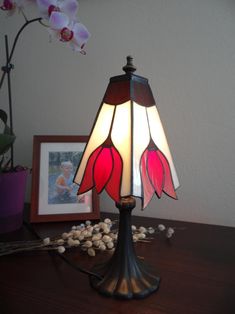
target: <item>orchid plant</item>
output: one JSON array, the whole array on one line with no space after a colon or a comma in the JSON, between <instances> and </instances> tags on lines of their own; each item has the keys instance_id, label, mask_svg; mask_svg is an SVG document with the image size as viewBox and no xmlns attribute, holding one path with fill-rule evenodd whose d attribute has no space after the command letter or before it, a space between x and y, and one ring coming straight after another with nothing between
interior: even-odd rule
<instances>
[{"instance_id":1,"label":"orchid plant","mask_svg":"<svg viewBox=\"0 0 235 314\"><path fill-rule=\"evenodd\" d=\"M9 48L7 35L5 35L6 63L1 69L3 71L0 81L0 90L7 75L9 108L9 127L7 123L7 115L5 111L0 109L0 121L3 126L3 130L0 134L0 172L3 171L14 170L14 160L13 145L15 138L13 130L12 99L11 94L10 73L13 68L11 63L12 59L18 39L23 30L31 23L38 22L49 30L50 37L54 37L63 43L66 43L75 51L85 55L86 53L84 49L85 45L90 37L90 33L84 25L78 21L77 14L79 6L77 0L0 0L0 9L6 12L8 16L12 16L18 11L24 18L25 22L17 33L14 39L11 50ZM38 17L33 19L28 19L25 13L25 7L31 3L35 4L38 10ZM5 160L5 155L9 148L11 152L10 157Z\"/></svg>"},{"instance_id":2,"label":"orchid plant","mask_svg":"<svg viewBox=\"0 0 235 314\"><path fill-rule=\"evenodd\" d=\"M90 37L90 33L84 25L77 20L77 14L79 5L77 0L4 0L0 8L3 10L8 12L8 15L12 15L18 10L23 16L27 25L31 21L38 21L44 26L46 26L50 34L62 42L69 44L73 50L77 51L85 55L84 47L86 43ZM25 8L30 2L34 2L37 5L39 17L33 20L28 20L25 13Z\"/></svg>"}]
</instances>

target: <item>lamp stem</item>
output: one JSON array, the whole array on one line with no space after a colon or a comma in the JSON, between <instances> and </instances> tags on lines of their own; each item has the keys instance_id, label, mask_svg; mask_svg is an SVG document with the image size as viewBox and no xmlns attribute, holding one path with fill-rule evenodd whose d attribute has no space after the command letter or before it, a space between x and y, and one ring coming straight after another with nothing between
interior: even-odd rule
<instances>
[{"instance_id":1,"label":"lamp stem","mask_svg":"<svg viewBox=\"0 0 235 314\"><path fill-rule=\"evenodd\" d=\"M119 230L117 244L115 251L111 259L106 265L102 265L95 267L93 271L101 275L102 279L100 280L91 276L90 280L92 287L102 294L118 298L127 299L137 298L138 299L143 298L147 296L158 289L160 280L160 278L152 274L148 266L138 259L136 255L132 238L131 221L131 214L132 210L135 206L135 200L132 196L127 198L122 198L120 202L115 205L118 207L120 213Z\"/></svg>"}]
</instances>

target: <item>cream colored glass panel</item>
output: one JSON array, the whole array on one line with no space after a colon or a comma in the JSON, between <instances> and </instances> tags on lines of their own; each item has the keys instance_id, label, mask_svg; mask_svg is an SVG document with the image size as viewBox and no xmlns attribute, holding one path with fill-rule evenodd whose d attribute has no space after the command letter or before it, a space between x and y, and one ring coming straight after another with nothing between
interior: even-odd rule
<instances>
[{"instance_id":1,"label":"cream colored glass panel","mask_svg":"<svg viewBox=\"0 0 235 314\"><path fill-rule=\"evenodd\" d=\"M133 195L141 197L141 185L140 164L140 159L150 140L149 127L148 123L146 107L141 106L134 102L133 107L133 162Z\"/></svg>"},{"instance_id":2,"label":"cream colored glass panel","mask_svg":"<svg viewBox=\"0 0 235 314\"><path fill-rule=\"evenodd\" d=\"M160 118L156 107L155 105L148 108L147 109L149 122L150 126L150 130L151 136L153 140L157 146L163 153L166 157L169 163L171 170L174 185L175 189L179 187L179 183L176 171L173 162L172 158L167 141Z\"/></svg>"},{"instance_id":3,"label":"cream colored glass panel","mask_svg":"<svg viewBox=\"0 0 235 314\"><path fill-rule=\"evenodd\" d=\"M74 180L76 183L80 184L84 173L87 162L89 158L93 151L105 141L108 136L112 120L114 110L115 106L107 104L104 103L101 109L97 119L91 135L87 146L83 156L76 176Z\"/></svg>"},{"instance_id":4,"label":"cream colored glass panel","mask_svg":"<svg viewBox=\"0 0 235 314\"><path fill-rule=\"evenodd\" d=\"M126 103L116 106L116 110L115 112L113 126L111 134L111 137L114 145L119 152L123 161L123 173L121 187L121 196L125 196L130 195L131 191L131 105L130 101L126 102Z\"/></svg>"}]
</instances>

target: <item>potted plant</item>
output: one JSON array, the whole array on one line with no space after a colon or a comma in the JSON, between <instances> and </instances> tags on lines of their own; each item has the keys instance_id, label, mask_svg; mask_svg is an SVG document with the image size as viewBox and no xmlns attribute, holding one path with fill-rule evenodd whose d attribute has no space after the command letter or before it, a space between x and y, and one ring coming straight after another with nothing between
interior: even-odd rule
<instances>
[{"instance_id":1,"label":"potted plant","mask_svg":"<svg viewBox=\"0 0 235 314\"><path fill-rule=\"evenodd\" d=\"M12 48L9 49L7 34L5 37L6 63L1 69L3 71L0 81L0 91L2 87L5 77L7 77L8 96L9 108L9 127L7 123L7 114L4 110L0 109L0 122L2 123L3 131L0 131L0 233L12 231L21 227L23 219L24 198L25 192L26 181L28 170L20 166L15 166L14 161L14 154L13 145L15 138L13 127L12 102L10 73L13 68L11 63L17 42L22 31L30 24L34 22L38 22L48 29L49 33L61 42L66 43L75 51L85 54L84 47L90 36L89 32L84 25L77 20L76 16L78 8L78 0L32 0L38 8L39 17L28 20L24 11L27 0L4 0L0 4L0 9L7 12L11 16L18 10L22 15L24 19L24 23L17 33L12 44ZM10 156L7 158L5 157L9 150Z\"/></svg>"}]
</instances>

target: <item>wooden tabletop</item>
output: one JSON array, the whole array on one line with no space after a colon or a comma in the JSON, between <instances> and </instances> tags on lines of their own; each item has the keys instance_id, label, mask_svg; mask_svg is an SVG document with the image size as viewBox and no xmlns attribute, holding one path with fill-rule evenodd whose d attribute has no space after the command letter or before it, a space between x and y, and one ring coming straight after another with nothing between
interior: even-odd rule
<instances>
[{"instance_id":1,"label":"wooden tabletop","mask_svg":"<svg viewBox=\"0 0 235 314\"><path fill-rule=\"evenodd\" d=\"M136 243L136 255L143 257L147 263L153 266L161 278L160 288L157 292L142 300L118 300L102 296L90 287L88 276L77 271L68 265L57 255L50 254L46 251L21 253L0 258L0 314L28 314L90 314L94 313L129 314L196 314L200 313L211 314L235 314L235 228L154 219L150 218L133 217L133 223L139 226L156 226L160 223L176 228L174 237L168 241L163 235L155 235L150 243ZM78 248L65 253L66 257L88 270L94 265L109 258L109 253L100 253L95 257L89 257ZM57 235L69 229L75 223L43 223L34 225L38 234L42 237ZM29 239L35 238L24 226L20 231L0 236L0 241L7 241ZM114 218L111 214L105 215Z\"/></svg>"}]
</instances>

